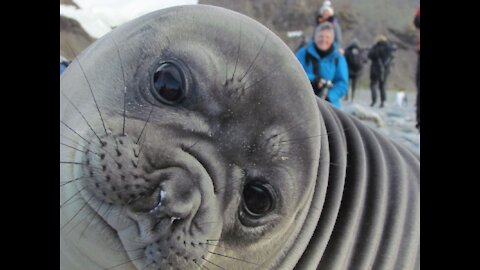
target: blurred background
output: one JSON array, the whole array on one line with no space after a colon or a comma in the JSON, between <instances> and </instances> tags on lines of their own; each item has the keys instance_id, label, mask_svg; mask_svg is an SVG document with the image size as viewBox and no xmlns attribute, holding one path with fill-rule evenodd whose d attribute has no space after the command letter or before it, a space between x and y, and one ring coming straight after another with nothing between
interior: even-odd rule
<instances>
[{"instance_id":1,"label":"blurred background","mask_svg":"<svg viewBox=\"0 0 480 270\"><path fill-rule=\"evenodd\" d=\"M61 54L69 59L73 58L68 48L64 48L63 40L68 39L70 44L75 45L74 49L80 51L112 28L131 19L160 8L184 4L206 4L219 6L234 10L247 15L257 20L274 32L294 51L300 43L302 38L298 36L299 31L304 32L306 37L310 37L314 27L317 12L324 0L237 0L233 1L217 0L73 0L60 0L60 36ZM396 44L398 48L388 85L389 89L415 91L414 76L416 60L416 54L415 50L418 34L412 23L414 14L419 4L419 0L332 0L333 5L343 32L343 43L345 47L356 37L362 46L369 46L373 44L375 36L383 34ZM368 88L368 72L364 72L359 81L359 87ZM288 37L289 31L293 37Z\"/></svg>"},{"instance_id":2,"label":"blurred background","mask_svg":"<svg viewBox=\"0 0 480 270\"><path fill-rule=\"evenodd\" d=\"M420 134L415 128L415 72L417 61L416 47L418 40L418 32L412 23L419 4L419 0L331 0L332 4L342 30L343 40L343 48L347 47L353 39L357 39L362 47L373 46L376 35L385 35L397 48L387 85L387 106L382 109L369 107L370 98L369 81L370 62L358 80L355 102L343 102L343 109L379 131L408 146L418 153L420 148ZM66 44L66 40L77 54L97 39L121 24L152 11L176 5L193 4L206 4L224 7L244 14L255 19L277 34L294 52L303 40L311 37L317 14L324 0L237 0L233 1L217 0L60 0L60 55L69 60L74 58L74 54ZM398 103L398 92L406 92L406 100L402 104Z\"/></svg>"}]
</instances>

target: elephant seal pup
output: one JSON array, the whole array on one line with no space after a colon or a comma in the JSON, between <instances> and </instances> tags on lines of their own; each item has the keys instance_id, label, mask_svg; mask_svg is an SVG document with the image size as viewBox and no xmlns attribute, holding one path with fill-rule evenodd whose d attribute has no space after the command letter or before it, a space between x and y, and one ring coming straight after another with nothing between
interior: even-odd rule
<instances>
[{"instance_id":1,"label":"elephant seal pup","mask_svg":"<svg viewBox=\"0 0 480 270\"><path fill-rule=\"evenodd\" d=\"M321 269L414 269L419 264L419 161L417 157L315 97L302 68L289 49L277 36L257 22L243 15L217 7L196 5L176 7L154 12L120 26L87 48L66 70L60 82L60 268L69 270L128 269Z\"/></svg>"}]
</instances>

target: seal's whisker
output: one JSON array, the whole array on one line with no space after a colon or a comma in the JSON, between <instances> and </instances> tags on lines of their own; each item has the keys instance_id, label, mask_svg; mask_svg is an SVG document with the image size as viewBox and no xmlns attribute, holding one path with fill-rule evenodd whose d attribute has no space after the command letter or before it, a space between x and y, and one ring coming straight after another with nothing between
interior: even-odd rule
<instances>
[{"instance_id":1,"label":"seal's whisker","mask_svg":"<svg viewBox=\"0 0 480 270\"><path fill-rule=\"evenodd\" d=\"M241 39L242 37L242 24L240 24L239 36L239 40L237 52L237 56L235 65L233 75L232 73L231 81L232 79L232 82L235 77L235 75L239 60L240 56Z\"/></svg>"},{"instance_id":2,"label":"seal's whisker","mask_svg":"<svg viewBox=\"0 0 480 270\"><path fill-rule=\"evenodd\" d=\"M87 229L91 224L94 219L95 218L92 218L91 217L89 221L83 230L80 235L80 241L81 239L84 235L84 234ZM98 211L97 209L93 209L95 210L92 214L93 217L95 216L95 213L98 213L104 204L105 203L103 200L102 202L98 208Z\"/></svg>"},{"instance_id":3,"label":"seal's whisker","mask_svg":"<svg viewBox=\"0 0 480 270\"><path fill-rule=\"evenodd\" d=\"M138 145L139 142L147 125L148 124L151 117L153 111L155 107L152 104L150 112L145 123L139 136L136 143Z\"/></svg>"},{"instance_id":4,"label":"seal's whisker","mask_svg":"<svg viewBox=\"0 0 480 270\"><path fill-rule=\"evenodd\" d=\"M288 140L280 141L274 145L277 145L286 143L291 144L288 142L296 141L300 141L298 140L304 141L306 140L315 138L327 135L329 135L340 132L341 131L334 131L332 132L327 132L322 134L314 135L306 137L300 138L295 138ZM347 130L346 128L345 130Z\"/></svg>"},{"instance_id":5,"label":"seal's whisker","mask_svg":"<svg viewBox=\"0 0 480 270\"><path fill-rule=\"evenodd\" d=\"M88 203L94 196L93 194L83 205L72 218L67 221L62 227L61 225L60 231L62 231L72 220L76 218L81 211L85 208L85 205L86 207Z\"/></svg>"},{"instance_id":6,"label":"seal's whisker","mask_svg":"<svg viewBox=\"0 0 480 270\"><path fill-rule=\"evenodd\" d=\"M244 90L246 90L256 85L266 79L273 74L275 74L273 73L279 69L280 68L284 66L280 64L281 65L278 65L268 74L259 80L250 85L246 87L244 87Z\"/></svg>"},{"instance_id":7,"label":"seal's whisker","mask_svg":"<svg viewBox=\"0 0 480 270\"><path fill-rule=\"evenodd\" d=\"M192 261L198 266L199 266L200 269L206 268L208 270L210 269L205 266L200 265L195 261L197 260Z\"/></svg>"},{"instance_id":8,"label":"seal's whisker","mask_svg":"<svg viewBox=\"0 0 480 270\"><path fill-rule=\"evenodd\" d=\"M110 267L105 269L106 270L108 270L119 267L120 266L124 265L128 263L132 263L131 262L145 258L146 258L146 256L142 256L140 257L139 257L135 259L131 259L127 261L121 263Z\"/></svg>"},{"instance_id":9,"label":"seal's whisker","mask_svg":"<svg viewBox=\"0 0 480 270\"><path fill-rule=\"evenodd\" d=\"M89 144L93 144L93 142L89 141L84 138L77 132L72 128L65 123L61 120L60 119L61 124L62 124L68 128L70 130L77 135L83 140ZM105 149L104 151L111 157L113 158L113 156L110 152ZM66 137L65 135L61 134L59 135L62 136ZM88 149L88 147L84 146L82 147L84 147ZM100 144L99 146L101 146ZM90 149L89 151L91 151Z\"/></svg>"},{"instance_id":10,"label":"seal's whisker","mask_svg":"<svg viewBox=\"0 0 480 270\"><path fill-rule=\"evenodd\" d=\"M269 138L270 139L277 137L284 134L293 129L303 124L307 121L311 120L313 118L307 118L299 121L295 124L289 127L282 132L276 134Z\"/></svg>"},{"instance_id":11,"label":"seal's whisker","mask_svg":"<svg viewBox=\"0 0 480 270\"><path fill-rule=\"evenodd\" d=\"M151 265L156 263L154 261L148 264L144 267L140 270L142 270L146 269Z\"/></svg>"},{"instance_id":12,"label":"seal's whisker","mask_svg":"<svg viewBox=\"0 0 480 270\"><path fill-rule=\"evenodd\" d=\"M60 133L60 137L62 137L75 145L75 144L79 144L77 145L86 149L88 149L88 146L87 146L80 144L80 141L78 141L78 142L71 138L65 135Z\"/></svg>"},{"instance_id":13,"label":"seal's whisker","mask_svg":"<svg viewBox=\"0 0 480 270\"><path fill-rule=\"evenodd\" d=\"M123 122L122 133L124 137L125 135L126 115L126 95L127 89L126 85L125 74L124 70L123 63L120 52L119 48L115 40L112 35L107 35L110 37L114 44L120 63L121 70L124 87L123 106Z\"/></svg>"},{"instance_id":14,"label":"seal's whisker","mask_svg":"<svg viewBox=\"0 0 480 270\"><path fill-rule=\"evenodd\" d=\"M111 211L112 211L113 207L113 205L110 205L110 206L105 213L104 216L107 218Z\"/></svg>"},{"instance_id":15,"label":"seal's whisker","mask_svg":"<svg viewBox=\"0 0 480 270\"><path fill-rule=\"evenodd\" d=\"M77 135L83 140L89 144L93 143L92 142L84 138L77 132L72 128L61 120L60 121L61 125L62 124L75 134ZM61 133L60 135L62 135ZM65 136L64 134L63 136Z\"/></svg>"},{"instance_id":16,"label":"seal's whisker","mask_svg":"<svg viewBox=\"0 0 480 270\"><path fill-rule=\"evenodd\" d=\"M199 142L200 142L201 139L200 138L196 140L192 145L187 147L188 148L186 148L182 150L187 151L191 149Z\"/></svg>"},{"instance_id":17,"label":"seal's whisker","mask_svg":"<svg viewBox=\"0 0 480 270\"><path fill-rule=\"evenodd\" d=\"M93 166L86 163L77 162L67 161L60 161L60 164L72 165L89 166L90 168L99 169L97 170L102 170L102 168Z\"/></svg>"},{"instance_id":18,"label":"seal's whisker","mask_svg":"<svg viewBox=\"0 0 480 270\"><path fill-rule=\"evenodd\" d=\"M75 193L68 199L61 204L60 207L61 208L69 201L73 199L73 198L79 194L81 194L79 193L87 187L84 187L82 188Z\"/></svg>"},{"instance_id":19,"label":"seal's whisker","mask_svg":"<svg viewBox=\"0 0 480 270\"><path fill-rule=\"evenodd\" d=\"M91 178L87 176L81 176L83 177L79 177L72 180L64 181L60 181L60 187L62 187L66 185L70 184L76 181L87 178Z\"/></svg>"},{"instance_id":20,"label":"seal's whisker","mask_svg":"<svg viewBox=\"0 0 480 270\"><path fill-rule=\"evenodd\" d=\"M73 226L71 227L67 233L68 234L69 234L79 225L86 220L91 219L89 220L93 219L89 217L93 217L95 215L92 213L90 213L86 215L85 218L82 219ZM78 244L81 239L80 238L78 242L77 240L77 244Z\"/></svg>"},{"instance_id":21,"label":"seal's whisker","mask_svg":"<svg viewBox=\"0 0 480 270\"><path fill-rule=\"evenodd\" d=\"M113 204L106 203L108 204L106 205L109 205L104 214L102 215L105 216L110 210L111 212L112 207L113 209ZM101 201L106 202L104 200Z\"/></svg>"},{"instance_id":22,"label":"seal's whisker","mask_svg":"<svg viewBox=\"0 0 480 270\"><path fill-rule=\"evenodd\" d=\"M211 246L219 247L222 248L226 250L230 250L235 251L235 249L227 248L227 247L216 244L212 244L207 242L203 243L199 243L201 244L205 244Z\"/></svg>"},{"instance_id":23,"label":"seal's whisker","mask_svg":"<svg viewBox=\"0 0 480 270\"><path fill-rule=\"evenodd\" d=\"M68 203L67 203L62 207L66 207L76 202L78 202L76 201L83 199L80 197L76 197L76 198Z\"/></svg>"},{"instance_id":24,"label":"seal's whisker","mask_svg":"<svg viewBox=\"0 0 480 270\"><path fill-rule=\"evenodd\" d=\"M70 228L70 230L66 233L68 234L81 224L83 222L86 220L90 220L90 222L92 221L94 216L96 215L94 214L96 213L93 212L89 213L82 219L80 221ZM81 233L79 240L80 241L82 237L82 235ZM78 241L77 243L79 243Z\"/></svg>"},{"instance_id":25,"label":"seal's whisker","mask_svg":"<svg viewBox=\"0 0 480 270\"><path fill-rule=\"evenodd\" d=\"M75 56L74 61L75 59L77 60L73 62L75 62L78 64L84 77L85 78L89 88L95 105L99 114L105 133L106 136L108 136L108 133L101 113L92 88L90 82L87 77L85 72L76 54L72 48L67 40L65 40L65 41L67 45Z\"/></svg>"},{"instance_id":26,"label":"seal's whisker","mask_svg":"<svg viewBox=\"0 0 480 270\"><path fill-rule=\"evenodd\" d=\"M138 157L137 164L140 164L141 158L142 160L143 155L141 155L143 149L145 145L147 140L147 136L148 132L146 132L144 138L143 142L141 143L140 148L138 153Z\"/></svg>"},{"instance_id":27,"label":"seal's whisker","mask_svg":"<svg viewBox=\"0 0 480 270\"><path fill-rule=\"evenodd\" d=\"M222 267L206 259L202 256L202 258L200 259L204 260L209 263L221 269L225 270L226 269Z\"/></svg>"},{"instance_id":28,"label":"seal's whisker","mask_svg":"<svg viewBox=\"0 0 480 270\"><path fill-rule=\"evenodd\" d=\"M225 82L224 86L226 86L228 81L228 62L229 61L225 60Z\"/></svg>"},{"instance_id":29,"label":"seal's whisker","mask_svg":"<svg viewBox=\"0 0 480 270\"><path fill-rule=\"evenodd\" d=\"M256 61L258 57L262 51L267 40L269 32L269 30L266 31L265 37L261 46L259 50L254 58L254 59L246 71L240 78L239 80L242 81L248 73Z\"/></svg>"},{"instance_id":30,"label":"seal's whisker","mask_svg":"<svg viewBox=\"0 0 480 270\"><path fill-rule=\"evenodd\" d=\"M327 135L327 133L323 134L316 135L300 138L296 138L288 140L279 141L278 144L286 143L294 141L304 141L310 139L316 138Z\"/></svg>"},{"instance_id":31,"label":"seal's whisker","mask_svg":"<svg viewBox=\"0 0 480 270\"><path fill-rule=\"evenodd\" d=\"M89 149L88 149L85 151L79 149L74 147L61 142L60 141L60 145L62 145L66 147L70 148L83 153L88 154L90 152L100 157L101 156L97 153Z\"/></svg>"},{"instance_id":32,"label":"seal's whisker","mask_svg":"<svg viewBox=\"0 0 480 270\"><path fill-rule=\"evenodd\" d=\"M60 94L63 95L72 106L80 115L90 129L98 139L100 143L102 143L101 139L98 135L94 130L93 128L85 117L84 115L79 109L70 99L69 97L64 94L62 90L60 90Z\"/></svg>"},{"instance_id":33,"label":"seal's whisker","mask_svg":"<svg viewBox=\"0 0 480 270\"><path fill-rule=\"evenodd\" d=\"M211 254L227 258L243 262L250 264L252 264L258 266L259 266L259 264L248 261L238 258L237 258L230 256L222 254L217 253L209 251L207 251Z\"/></svg>"}]
</instances>

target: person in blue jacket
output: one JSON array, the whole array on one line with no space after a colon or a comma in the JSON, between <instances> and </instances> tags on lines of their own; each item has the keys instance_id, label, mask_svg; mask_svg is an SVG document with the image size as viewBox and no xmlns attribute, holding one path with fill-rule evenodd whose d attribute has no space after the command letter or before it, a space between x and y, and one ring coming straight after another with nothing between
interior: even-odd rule
<instances>
[{"instance_id":1,"label":"person in blue jacket","mask_svg":"<svg viewBox=\"0 0 480 270\"><path fill-rule=\"evenodd\" d=\"M68 66L69 66L70 62L61 56L60 57L60 75L65 71Z\"/></svg>"},{"instance_id":2,"label":"person in blue jacket","mask_svg":"<svg viewBox=\"0 0 480 270\"><path fill-rule=\"evenodd\" d=\"M62 74L65 70L67 66L63 63L60 63L60 74Z\"/></svg>"},{"instance_id":3,"label":"person in blue jacket","mask_svg":"<svg viewBox=\"0 0 480 270\"><path fill-rule=\"evenodd\" d=\"M338 50L334 42L334 26L328 22L324 22L315 28L314 36L314 40L309 42L306 47L301 48L297 53L296 56L303 67L311 83L315 94L320 97L330 102L335 108L341 108L340 102L341 98L345 95L349 86L348 73L348 67L345 58Z\"/></svg>"}]
</instances>

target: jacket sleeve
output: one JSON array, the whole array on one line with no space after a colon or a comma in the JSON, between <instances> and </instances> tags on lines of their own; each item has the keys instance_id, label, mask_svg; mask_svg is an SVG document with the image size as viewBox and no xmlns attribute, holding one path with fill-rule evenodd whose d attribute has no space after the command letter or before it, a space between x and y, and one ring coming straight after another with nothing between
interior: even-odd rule
<instances>
[{"instance_id":1,"label":"jacket sleeve","mask_svg":"<svg viewBox=\"0 0 480 270\"><path fill-rule=\"evenodd\" d=\"M377 48L375 45L369 50L368 55L368 59L372 60L372 61L376 59L377 57Z\"/></svg>"},{"instance_id":2,"label":"jacket sleeve","mask_svg":"<svg viewBox=\"0 0 480 270\"><path fill-rule=\"evenodd\" d=\"M420 7L417 11L416 15L414 19L414 24L417 29L420 29Z\"/></svg>"},{"instance_id":3,"label":"jacket sleeve","mask_svg":"<svg viewBox=\"0 0 480 270\"><path fill-rule=\"evenodd\" d=\"M297 52L296 56L306 73L308 78L310 81L311 82L315 80L316 78L316 77L312 70L312 72L310 72L310 70L306 65L306 54L307 52L305 47L304 47Z\"/></svg>"},{"instance_id":4,"label":"jacket sleeve","mask_svg":"<svg viewBox=\"0 0 480 270\"><path fill-rule=\"evenodd\" d=\"M344 57L343 56L339 56L338 61L338 66L337 66L335 75L333 81L333 87L329 90L328 95L329 100L333 101L334 100L338 100L345 95L347 91L349 86L348 73L348 69L346 61Z\"/></svg>"}]
</instances>

